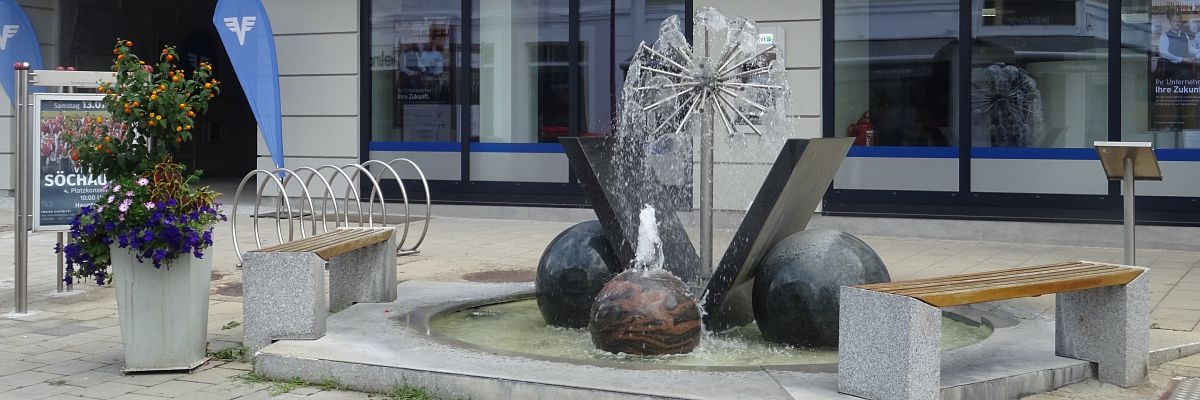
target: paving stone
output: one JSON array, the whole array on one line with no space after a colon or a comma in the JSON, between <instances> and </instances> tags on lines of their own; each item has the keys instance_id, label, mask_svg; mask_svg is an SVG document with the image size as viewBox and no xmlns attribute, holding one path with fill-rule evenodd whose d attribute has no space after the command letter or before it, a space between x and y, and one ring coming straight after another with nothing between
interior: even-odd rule
<instances>
[{"instance_id":1,"label":"paving stone","mask_svg":"<svg viewBox=\"0 0 1200 400\"><path fill-rule=\"evenodd\" d=\"M79 360L104 364L112 364L123 363L124 359L124 355L119 345L114 349L109 349L102 353L86 355L79 358Z\"/></svg>"},{"instance_id":2,"label":"paving stone","mask_svg":"<svg viewBox=\"0 0 1200 400\"><path fill-rule=\"evenodd\" d=\"M69 319L81 321L86 321L93 320L98 318L113 317L116 315L111 309L99 308L97 309L92 309L81 312L66 313L64 316Z\"/></svg>"},{"instance_id":3,"label":"paving stone","mask_svg":"<svg viewBox=\"0 0 1200 400\"><path fill-rule=\"evenodd\" d=\"M117 382L142 386L153 386L185 376L185 374L173 373L138 373L124 376L114 381Z\"/></svg>"},{"instance_id":4,"label":"paving stone","mask_svg":"<svg viewBox=\"0 0 1200 400\"><path fill-rule=\"evenodd\" d=\"M75 387L66 385L59 383L50 383L45 382L23 387L3 394L3 398L25 398L33 400L46 398L58 394L67 392L75 389Z\"/></svg>"},{"instance_id":5,"label":"paving stone","mask_svg":"<svg viewBox=\"0 0 1200 400\"><path fill-rule=\"evenodd\" d=\"M32 332L38 334L52 336L66 336L96 330L97 328L78 325L78 324L69 323L67 324L63 324L55 327Z\"/></svg>"},{"instance_id":6,"label":"paving stone","mask_svg":"<svg viewBox=\"0 0 1200 400\"><path fill-rule=\"evenodd\" d=\"M95 386L104 383L110 382L120 377L120 375L118 374L94 371L85 371L83 372L70 374L61 378L67 385L86 388Z\"/></svg>"},{"instance_id":7,"label":"paving stone","mask_svg":"<svg viewBox=\"0 0 1200 400\"><path fill-rule=\"evenodd\" d=\"M180 380L187 381L214 384L229 382L237 379L246 373L245 371L226 368L212 368L179 378Z\"/></svg>"},{"instance_id":8,"label":"paving stone","mask_svg":"<svg viewBox=\"0 0 1200 400\"><path fill-rule=\"evenodd\" d=\"M123 395L112 398L112 400L160 400L165 399L164 397L130 393L129 393Z\"/></svg>"},{"instance_id":9,"label":"paving stone","mask_svg":"<svg viewBox=\"0 0 1200 400\"><path fill-rule=\"evenodd\" d=\"M71 360L77 359L87 355L83 353L72 352L57 350L55 350L24 358L25 361L38 362L48 364L60 363Z\"/></svg>"},{"instance_id":10,"label":"paving stone","mask_svg":"<svg viewBox=\"0 0 1200 400\"><path fill-rule=\"evenodd\" d=\"M134 385L111 381L101 385L75 389L67 393L80 395L86 397L101 399L109 399L144 388L143 386Z\"/></svg>"},{"instance_id":11,"label":"paving stone","mask_svg":"<svg viewBox=\"0 0 1200 400\"><path fill-rule=\"evenodd\" d=\"M371 398L371 394L356 392L332 390L333 391L322 391L307 397L308 400L358 400Z\"/></svg>"},{"instance_id":12,"label":"paving stone","mask_svg":"<svg viewBox=\"0 0 1200 400\"><path fill-rule=\"evenodd\" d=\"M105 366L106 364L76 360L70 360L68 361L52 364L36 369L39 371L59 374L64 375L69 375L91 370Z\"/></svg>"},{"instance_id":13,"label":"paving stone","mask_svg":"<svg viewBox=\"0 0 1200 400\"><path fill-rule=\"evenodd\" d=\"M79 322L78 325L99 328L106 328L120 325L119 324L119 319L114 317L106 317Z\"/></svg>"},{"instance_id":14,"label":"paving stone","mask_svg":"<svg viewBox=\"0 0 1200 400\"><path fill-rule=\"evenodd\" d=\"M211 386L210 384L177 380L171 380L133 392L135 393L173 398L188 393L200 390Z\"/></svg>"},{"instance_id":15,"label":"paving stone","mask_svg":"<svg viewBox=\"0 0 1200 400\"><path fill-rule=\"evenodd\" d=\"M4 376L23 371L32 370L46 366L46 364L17 360L0 362L0 376Z\"/></svg>"},{"instance_id":16,"label":"paving stone","mask_svg":"<svg viewBox=\"0 0 1200 400\"><path fill-rule=\"evenodd\" d=\"M198 391L185 394L174 398L174 400L226 400L233 399L237 396L225 393L217 393Z\"/></svg>"},{"instance_id":17,"label":"paving stone","mask_svg":"<svg viewBox=\"0 0 1200 400\"><path fill-rule=\"evenodd\" d=\"M16 335L4 338L0 338L0 345L14 345L16 346L34 344L40 343L49 340L56 338L52 336L30 333L26 333L24 334Z\"/></svg>"},{"instance_id":18,"label":"paving stone","mask_svg":"<svg viewBox=\"0 0 1200 400\"><path fill-rule=\"evenodd\" d=\"M0 377L0 386L23 387L51 380L62 378L62 375L48 373L37 371L24 371Z\"/></svg>"},{"instance_id":19,"label":"paving stone","mask_svg":"<svg viewBox=\"0 0 1200 400\"><path fill-rule=\"evenodd\" d=\"M251 383L239 381L234 381L213 385L200 391L221 394L229 394L234 396L232 397L240 397L257 391L264 390L270 386L264 383Z\"/></svg>"}]
</instances>

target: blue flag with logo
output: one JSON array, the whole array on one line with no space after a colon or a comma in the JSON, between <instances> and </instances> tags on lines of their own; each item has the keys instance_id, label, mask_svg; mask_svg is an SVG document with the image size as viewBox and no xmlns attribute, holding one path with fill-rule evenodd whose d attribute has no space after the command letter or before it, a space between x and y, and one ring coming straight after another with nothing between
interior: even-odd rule
<instances>
[{"instance_id":1,"label":"blue flag with logo","mask_svg":"<svg viewBox=\"0 0 1200 400\"><path fill-rule=\"evenodd\" d=\"M2 85L10 100L14 98L15 84L15 77L11 66L18 62L29 62L32 69L42 69L42 60L40 46L31 22L19 4L14 0L0 0L0 85Z\"/></svg>"},{"instance_id":2,"label":"blue flag with logo","mask_svg":"<svg viewBox=\"0 0 1200 400\"><path fill-rule=\"evenodd\" d=\"M264 140L277 168L284 167L278 67L274 39L266 11L259 0L219 0L213 18L213 22L220 36L255 117Z\"/></svg>"}]
</instances>

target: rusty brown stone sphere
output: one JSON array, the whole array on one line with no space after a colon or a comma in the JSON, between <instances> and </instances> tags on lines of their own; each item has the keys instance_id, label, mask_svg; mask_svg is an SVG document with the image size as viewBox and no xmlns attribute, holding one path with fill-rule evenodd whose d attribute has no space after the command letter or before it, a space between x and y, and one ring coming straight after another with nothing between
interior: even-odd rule
<instances>
[{"instance_id":1,"label":"rusty brown stone sphere","mask_svg":"<svg viewBox=\"0 0 1200 400\"><path fill-rule=\"evenodd\" d=\"M698 344L701 336L700 312L697 304L688 294L687 288L681 280L665 270L650 270L630 269L616 276L602 288L591 308L589 329L593 343L597 348L608 352L644 355L682 354L691 352Z\"/></svg>"}]
</instances>

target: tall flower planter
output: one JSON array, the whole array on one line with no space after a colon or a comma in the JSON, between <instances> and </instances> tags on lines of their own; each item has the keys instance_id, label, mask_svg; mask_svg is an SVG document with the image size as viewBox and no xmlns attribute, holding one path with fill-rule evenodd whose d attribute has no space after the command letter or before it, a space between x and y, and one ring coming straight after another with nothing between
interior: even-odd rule
<instances>
[{"instance_id":1,"label":"tall flower planter","mask_svg":"<svg viewBox=\"0 0 1200 400\"><path fill-rule=\"evenodd\" d=\"M120 326L124 347L126 372L193 369L206 361L208 312L211 268L211 257L198 259L188 256L181 257L169 265L156 270L152 263L139 263L131 251L114 245L110 247Z\"/></svg>"}]
</instances>

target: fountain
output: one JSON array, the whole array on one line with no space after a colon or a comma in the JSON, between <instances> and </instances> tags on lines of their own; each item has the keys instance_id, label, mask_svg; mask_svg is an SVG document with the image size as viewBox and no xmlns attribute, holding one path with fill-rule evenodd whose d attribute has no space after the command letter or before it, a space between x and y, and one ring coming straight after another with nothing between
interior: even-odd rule
<instances>
[{"instance_id":1,"label":"fountain","mask_svg":"<svg viewBox=\"0 0 1200 400\"><path fill-rule=\"evenodd\" d=\"M538 301L548 324L578 328L583 315L566 315L581 312L588 296L599 299L592 309L592 339L600 348L647 355L677 353L690 347L659 346L664 343L689 343L690 337L665 335L676 325L668 323L657 299L675 299L674 284L630 284L639 274L621 273L631 262L637 270L647 233L652 233L665 273L656 273L656 281L665 281L670 273L687 283L696 302L703 305L705 328L716 332L747 324L758 317L766 338L780 343L836 346L837 289L841 286L889 281L887 270L868 246L850 235L851 241L814 241L792 236L802 231L850 146L849 138L781 140L792 135L787 115L790 91L776 47L759 45L756 23L744 18L728 18L713 8L702 8L695 15L696 47L689 45L675 16L664 21L654 45L641 44L633 59L624 86L616 133L608 138L563 138L562 142L599 218L604 235L594 231L589 241L607 241L607 253L592 259L609 260L602 269L597 263L565 264L556 261L574 260L597 253L596 247L567 246L557 239L548 246L539 267L536 293L541 300L571 292L571 311L550 301ZM723 259L713 268L714 148L745 146L744 135L751 135L766 148L778 147L782 150ZM787 253L816 246L803 253L820 258L832 253L852 255L850 262L800 263L793 259L775 267L782 270L804 267L827 279L773 282L762 279L750 285L766 252ZM627 318L604 320L598 328L595 310L614 306L610 290L590 292L600 281L581 286L568 275L551 275L575 268L574 276L595 276L599 281L616 272L623 299L618 314ZM693 248L679 213L698 213L698 250ZM614 327L611 323L620 320L649 326L635 329ZM699 169L696 192L689 190L692 167ZM629 339L635 346L614 344L613 334ZM663 223L646 228L646 216ZM699 151L698 163L693 164L693 146ZM650 323L633 315L656 316ZM693 212L691 197L698 197L698 208ZM647 345L644 337L655 337L654 343ZM856 251L843 251L852 242ZM797 276L772 272L771 276ZM638 312L636 303L648 308ZM798 292L815 294L796 297ZM642 292L654 286L658 291Z\"/></svg>"},{"instance_id":2,"label":"fountain","mask_svg":"<svg viewBox=\"0 0 1200 400\"><path fill-rule=\"evenodd\" d=\"M882 261L864 242L843 232L804 230L852 142L851 138L793 139L786 115L789 91L776 49L757 45L755 23L744 18L726 18L714 9L700 9L695 16L696 48L689 46L676 17L665 21L655 44L643 46L631 63L615 134L605 138L563 138L562 144L598 218L569 227L548 244L540 260L535 285L406 281L399 285L395 303L358 303L329 317L325 336L315 340L280 340L255 353L255 371L273 379L333 380L358 390L386 391L398 384L418 385L446 398L611 399L642 398L846 398L837 389L837 289L842 286L890 280ZM942 311L942 398L1011 398L1049 390L1090 377L1094 368L1086 361L1052 356L1054 324L1042 312L994 304L957 307ZM750 143L779 152L720 258L716 257L714 225L714 158Z\"/></svg>"}]
</instances>

